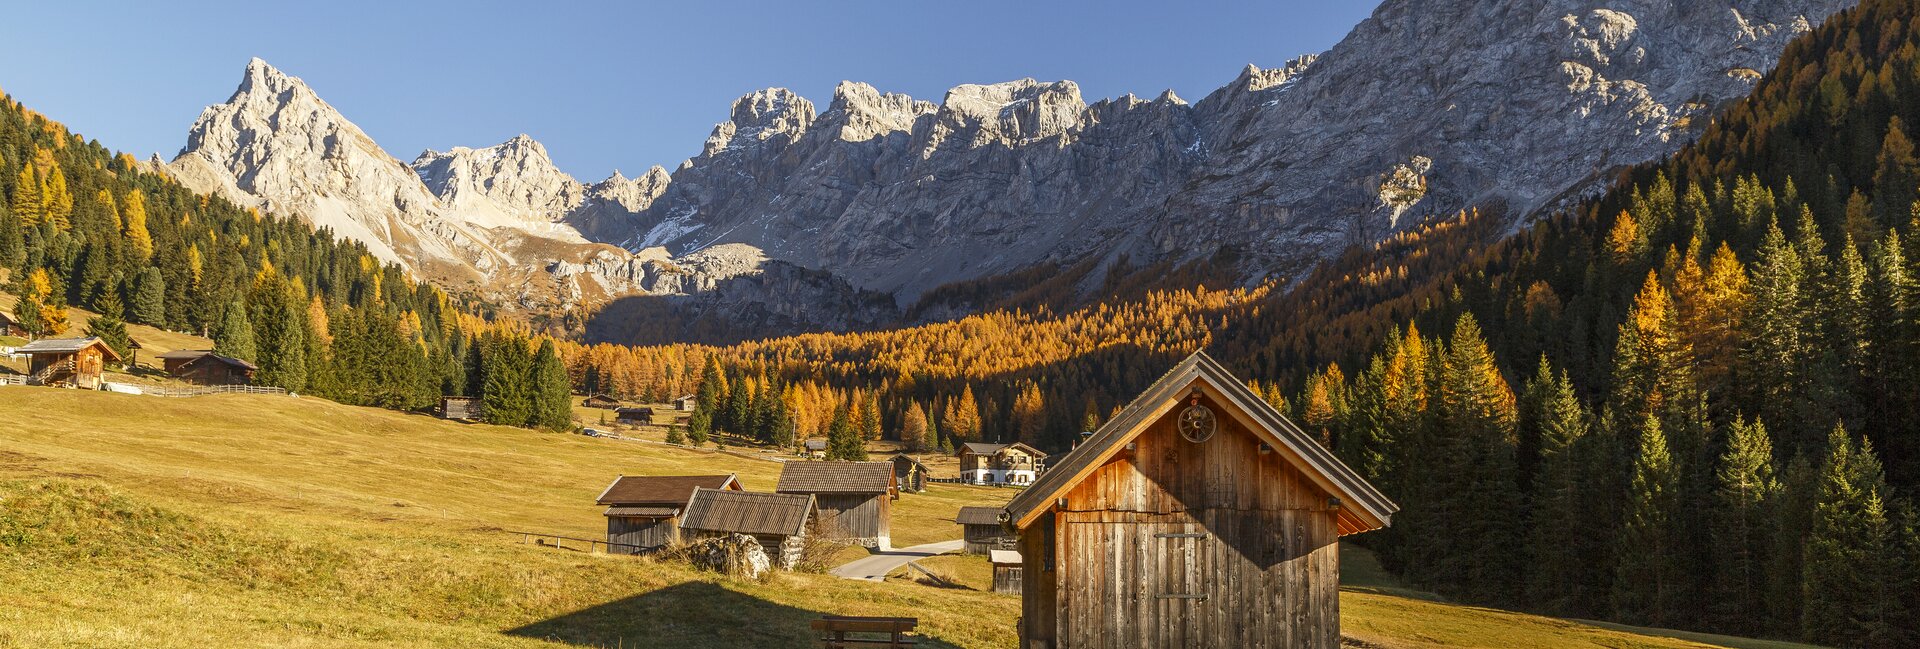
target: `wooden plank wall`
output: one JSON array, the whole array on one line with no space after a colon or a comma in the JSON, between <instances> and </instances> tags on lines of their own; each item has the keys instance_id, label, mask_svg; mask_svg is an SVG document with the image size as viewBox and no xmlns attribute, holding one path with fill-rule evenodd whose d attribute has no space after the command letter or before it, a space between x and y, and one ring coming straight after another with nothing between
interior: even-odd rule
<instances>
[{"instance_id":1,"label":"wooden plank wall","mask_svg":"<svg viewBox=\"0 0 1920 649\"><path fill-rule=\"evenodd\" d=\"M819 528L826 538L850 541L870 546L879 546L883 540L888 540L890 528L890 498L885 494L817 494L817 499Z\"/></svg>"},{"instance_id":2,"label":"wooden plank wall","mask_svg":"<svg viewBox=\"0 0 1920 649\"><path fill-rule=\"evenodd\" d=\"M1053 518L1057 542L1046 548L1040 524L1032 527L1021 539L1025 559L1027 646L1080 647L1219 647L1336 649L1338 645L1337 534L1327 495L1276 452L1259 453L1258 439L1225 414L1219 404L1209 404L1219 416L1219 430L1211 440L1197 444L1181 439L1173 425L1180 407L1139 436L1132 451L1123 451L1070 492ZM1051 552L1057 569L1046 573L1038 561ZM1048 621L1048 609L1060 614Z\"/></svg>"},{"instance_id":3,"label":"wooden plank wall","mask_svg":"<svg viewBox=\"0 0 1920 649\"><path fill-rule=\"evenodd\" d=\"M999 549L1015 549L1012 545L1002 545L1013 541L1014 537L997 525L963 525L964 553L971 554L987 554L990 550Z\"/></svg>"},{"instance_id":4,"label":"wooden plank wall","mask_svg":"<svg viewBox=\"0 0 1920 649\"><path fill-rule=\"evenodd\" d=\"M658 548L676 543L679 537L677 519L669 518L654 519L650 518L610 516L607 519L607 541L611 544L627 544L644 548ZM634 554L642 551L636 548L610 545L607 551L614 554Z\"/></svg>"}]
</instances>

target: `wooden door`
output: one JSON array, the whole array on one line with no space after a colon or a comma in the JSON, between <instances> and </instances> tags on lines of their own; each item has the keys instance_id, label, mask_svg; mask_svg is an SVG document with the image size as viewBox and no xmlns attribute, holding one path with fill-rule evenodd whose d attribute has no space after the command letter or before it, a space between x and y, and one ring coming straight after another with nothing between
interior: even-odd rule
<instances>
[{"instance_id":1,"label":"wooden door","mask_svg":"<svg viewBox=\"0 0 1920 649\"><path fill-rule=\"evenodd\" d=\"M1168 649L1208 646L1207 620L1209 543L1205 529L1194 523L1086 522L1069 524L1066 552L1068 583L1063 585L1063 615L1066 619L1063 649Z\"/></svg>"}]
</instances>

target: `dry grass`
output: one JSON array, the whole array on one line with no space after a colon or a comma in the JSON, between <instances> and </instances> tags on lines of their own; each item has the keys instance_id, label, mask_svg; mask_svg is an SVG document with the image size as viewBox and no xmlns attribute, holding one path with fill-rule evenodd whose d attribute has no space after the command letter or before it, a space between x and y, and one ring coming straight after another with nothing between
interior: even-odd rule
<instances>
[{"instance_id":1,"label":"dry grass","mask_svg":"<svg viewBox=\"0 0 1920 649\"><path fill-rule=\"evenodd\" d=\"M0 389L0 585L0 647L349 647L444 646L811 647L805 622L821 613L918 616L932 647L1011 647L1019 599L970 589L848 581L817 574L777 574L763 581L732 581L670 562L570 552L521 544L507 529L596 537L604 531L593 498L614 475L737 472L750 489L771 489L778 474L776 463L639 443L446 422L422 416L343 406L317 399L232 395L181 400L16 386ZM1698 647L1703 645L1564 621L1359 591L1342 595L1347 632L1382 647ZM942 485L897 502L894 535L898 545L956 537L951 515L960 505L1004 502L1011 490ZM941 557L922 564L984 591L985 562L974 557Z\"/></svg>"}]
</instances>

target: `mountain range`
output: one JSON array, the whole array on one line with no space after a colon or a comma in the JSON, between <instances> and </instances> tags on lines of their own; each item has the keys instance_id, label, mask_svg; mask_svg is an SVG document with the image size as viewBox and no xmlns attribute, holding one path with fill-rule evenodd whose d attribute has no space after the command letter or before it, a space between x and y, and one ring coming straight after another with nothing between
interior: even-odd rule
<instances>
[{"instance_id":1,"label":"mountain range","mask_svg":"<svg viewBox=\"0 0 1920 649\"><path fill-rule=\"evenodd\" d=\"M715 311L753 310L770 329L858 328L888 323L932 288L1053 264L1102 270L1119 263L1193 261L1231 252L1235 281L1287 280L1350 245L1375 241L1426 218L1475 207L1503 210L1516 224L1599 191L1619 170L1670 154L1771 70L1786 42L1852 2L1848 0L1607 1L1388 0L1331 50L1266 69L1250 65L1229 83L1192 104L1170 92L1087 102L1073 81L1020 81L954 87L937 104L851 82L839 84L825 110L785 88L760 89L738 98L697 155L675 167L585 184L556 169L542 145L523 135L496 146L421 152L409 165L390 155L299 80L255 58L232 98L203 112L167 170L188 185L269 212L296 215L367 244L376 255L453 289L529 309L596 307L629 296L654 296Z\"/></svg>"}]
</instances>

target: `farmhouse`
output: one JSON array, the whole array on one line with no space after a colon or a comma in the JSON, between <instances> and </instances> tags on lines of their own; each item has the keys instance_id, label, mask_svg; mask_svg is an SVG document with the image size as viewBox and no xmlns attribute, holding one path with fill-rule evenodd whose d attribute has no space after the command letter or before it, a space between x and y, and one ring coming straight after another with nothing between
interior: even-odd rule
<instances>
[{"instance_id":1,"label":"farmhouse","mask_svg":"<svg viewBox=\"0 0 1920 649\"><path fill-rule=\"evenodd\" d=\"M607 520L607 539L609 552L616 554L636 554L678 543L680 539L679 520L695 489L701 488L725 491L740 491L741 487L735 476L730 474L701 476L618 476L597 499L597 504L608 506L604 513Z\"/></svg>"},{"instance_id":2,"label":"farmhouse","mask_svg":"<svg viewBox=\"0 0 1920 649\"><path fill-rule=\"evenodd\" d=\"M258 367L244 360L220 355L207 350L176 350L157 355L162 362L164 371L176 378L200 385L249 385Z\"/></svg>"},{"instance_id":3,"label":"farmhouse","mask_svg":"<svg viewBox=\"0 0 1920 649\"><path fill-rule=\"evenodd\" d=\"M582 407L612 410L620 407L622 402L607 395L596 394L589 396L583 400Z\"/></svg>"},{"instance_id":4,"label":"farmhouse","mask_svg":"<svg viewBox=\"0 0 1920 649\"><path fill-rule=\"evenodd\" d=\"M458 396L442 396L440 404L440 416L445 419L470 421L482 418L484 414L483 403L479 398Z\"/></svg>"},{"instance_id":5,"label":"farmhouse","mask_svg":"<svg viewBox=\"0 0 1920 649\"><path fill-rule=\"evenodd\" d=\"M1048 455L1024 443L998 444L969 442L962 445L959 451L961 477L964 482L971 484L1009 484L1022 485L1031 484L1045 468L1043 461Z\"/></svg>"},{"instance_id":6,"label":"farmhouse","mask_svg":"<svg viewBox=\"0 0 1920 649\"><path fill-rule=\"evenodd\" d=\"M16 354L29 356L27 383L33 385L97 389L101 387L105 363L122 361L120 356L98 337L62 339L43 339L31 342L16 349Z\"/></svg>"},{"instance_id":7,"label":"farmhouse","mask_svg":"<svg viewBox=\"0 0 1920 649\"><path fill-rule=\"evenodd\" d=\"M814 497L819 511L819 532L825 539L852 543L884 550L890 547L890 502L898 496L892 465L888 462L792 462L784 465L776 491L783 494L804 494Z\"/></svg>"},{"instance_id":8,"label":"farmhouse","mask_svg":"<svg viewBox=\"0 0 1920 649\"><path fill-rule=\"evenodd\" d=\"M777 568L790 569L800 560L806 542L809 523L815 512L814 497L801 494L784 494L707 489L697 487L688 501L679 526L688 541L734 534L746 534L757 539Z\"/></svg>"},{"instance_id":9,"label":"farmhouse","mask_svg":"<svg viewBox=\"0 0 1920 649\"><path fill-rule=\"evenodd\" d=\"M1023 649L1060 649L1127 645L1142 648L1271 646L1335 649L1340 643L1338 608L1338 537L1386 527L1398 507L1203 353L1196 353L1176 366L1005 508L1011 525L1019 531L1023 587Z\"/></svg>"},{"instance_id":10,"label":"farmhouse","mask_svg":"<svg viewBox=\"0 0 1920 649\"><path fill-rule=\"evenodd\" d=\"M697 405L697 398L693 395L685 395L673 399L672 402L676 410L684 412L691 412L695 410Z\"/></svg>"},{"instance_id":11,"label":"farmhouse","mask_svg":"<svg viewBox=\"0 0 1920 649\"><path fill-rule=\"evenodd\" d=\"M1006 529L999 519L1002 509L995 507L968 506L960 509L955 520L963 528L964 550L966 554L986 555L995 550L1012 550L1015 546L1015 536Z\"/></svg>"},{"instance_id":12,"label":"farmhouse","mask_svg":"<svg viewBox=\"0 0 1920 649\"><path fill-rule=\"evenodd\" d=\"M929 471L925 464L906 454L902 453L894 456L889 460L893 463L895 482L901 492L918 493L925 490L929 475Z\"/></svg>"},{"instance_id":13,"label":"farmhouse","mask_svg":"<svg viewBox=\"0 0 1920 649\"><path fill-rule=\"evenodd\" d=\"M654 409L649 407L620 407L615 410L615 418L617 423L633 425L649 425L653 424Z\"/></svg>"}]
</instances>

